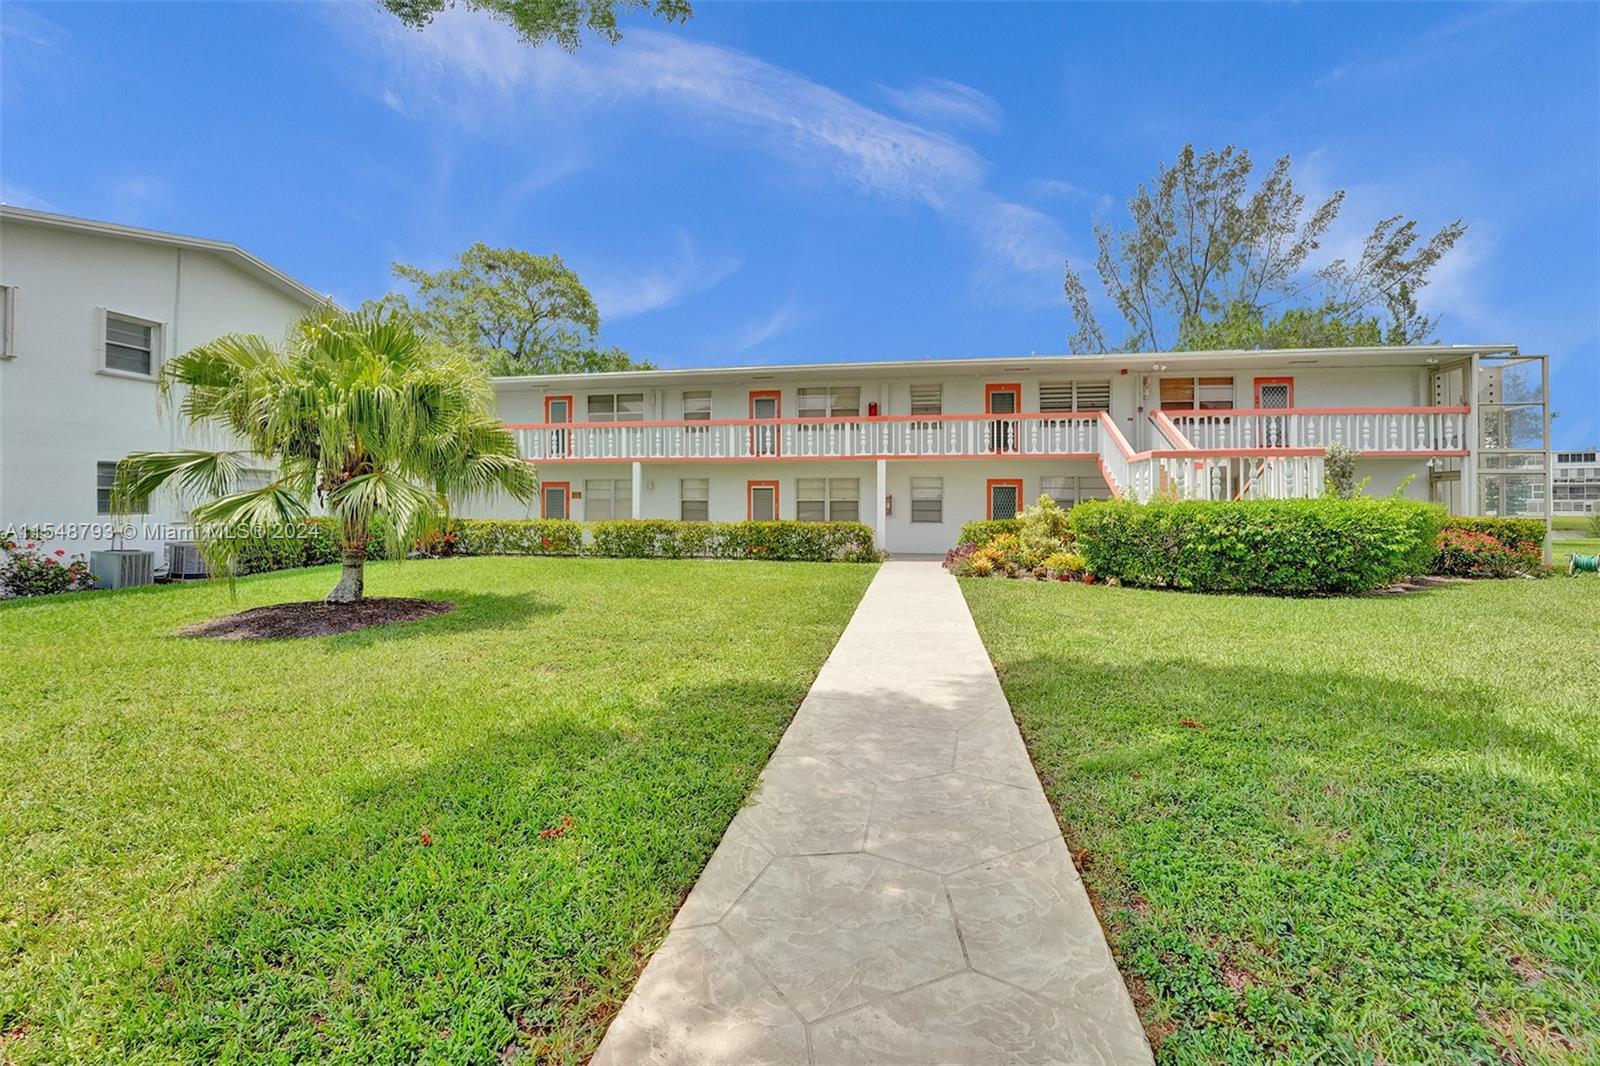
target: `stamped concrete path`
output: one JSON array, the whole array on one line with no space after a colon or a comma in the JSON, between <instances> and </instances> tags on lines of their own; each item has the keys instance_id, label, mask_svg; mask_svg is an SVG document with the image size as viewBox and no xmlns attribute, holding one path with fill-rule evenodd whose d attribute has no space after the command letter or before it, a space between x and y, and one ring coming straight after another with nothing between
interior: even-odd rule
<instances>
[{"instance_id":1,"label":"stamped concrete path","mask_svg":"<svg viewBox=\"0 0 1600 1066\"><path fill-rule=\"evenodd\" d=\"M596 1066L660 1063L1147 1063L1151 1052L957 584L936 562L892 561L882 566L768 764L752 803L738 814L593 1059Z\"/></svg>"}]
</instances>

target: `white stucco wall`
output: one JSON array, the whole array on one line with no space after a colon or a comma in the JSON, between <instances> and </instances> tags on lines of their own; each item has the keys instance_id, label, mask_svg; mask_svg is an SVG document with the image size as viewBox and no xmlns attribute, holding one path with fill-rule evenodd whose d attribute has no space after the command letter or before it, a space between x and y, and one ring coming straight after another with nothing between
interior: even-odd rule
<instances>
[{"instance_id":1,"label":"white stucco wall","mask_svg":"<svg viewBox=\"0 0 1600 1066\"><path fill-rule=\"evenodd\" d=\"M13 358L0 360L0 526L81 524L83 536L58 538L51 543L74 552L110 547L95 528L109 520L96 514L96 463L119 460L134 451L167 449L185 444L173 417L159 416L155 381L114 375L99 368L99 308L160 323L159 354L163 360L226 332L256 332L277 340L309 303L250 273L223 254L6 218L0 222L0 284L14 289ZM183 510L171 496L152 501L151 515L134 517L134 523L176 523ZM140 535L124 546L155 548L159 567L163 561L159 541Z\"/></svg>"}]
</instances>

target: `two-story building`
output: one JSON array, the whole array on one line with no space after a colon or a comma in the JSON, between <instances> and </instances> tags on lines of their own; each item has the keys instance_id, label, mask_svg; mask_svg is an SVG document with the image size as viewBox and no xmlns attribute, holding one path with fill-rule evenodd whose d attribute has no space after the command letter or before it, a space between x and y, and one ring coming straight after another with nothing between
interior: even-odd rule
<instances>
[{"instance_id":1,"label":"two-story building","mask_svg":"<svg viewBox=\"0 0 1600 1066\"><path fill-rule=\"evenodd\" d=\"M280 339L294 320L326 297L233 244L0 205L0 462L0 527L42 527L52 531L51 542L77 553L111 547L110 527L133 531L114 540L118 547L153 549L159 565L168 531L187 515L176 495L148 501L145 515L112 515L111 494L116 462L132 452L215 445L215 441L186 442L177 417L161 417L156 380L164 360L228 332L247 332Z\"/></svg>"},{"instance_id":2,"label":"two-story building","mask_svg":"<svg viewBox=\"0 0 1600 1066\"><path fill-rule=\"evenodd\" d=\"M1325 451L1337 442L1354 449L1366 492L1437 500L1458 513L1544 514L1548 492L1546 360L1497 345L957 359L813 364L496 378L499 413L516 429L525 457L541 469L540 514L588 520L616 518L860 520L872 525L883 548L902 553L940 552L953 545L962 522L1009 514L1044 494L1065 505L1105 496L1223 498L1312 496L1323 492Z\"/></svg>"}]
</instances>

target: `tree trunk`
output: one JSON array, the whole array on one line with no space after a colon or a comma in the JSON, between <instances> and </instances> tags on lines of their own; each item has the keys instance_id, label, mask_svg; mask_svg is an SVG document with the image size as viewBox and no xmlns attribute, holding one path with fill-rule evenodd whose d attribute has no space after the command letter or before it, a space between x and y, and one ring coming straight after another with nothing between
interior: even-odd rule
<instances>
[{"instance_id":1,"label":"tree trunk","mask_svg":"<svg viewBox=\"0 0 1600 1066\"><path fill-rule=\"evenodd\" d=\"M366 546L356 547L346 545L343 550L342 559L342 573L339 581L326 598L326 602L333 604L350 604L358 602L363 599L364 565L366 554Z\"/></svg>"}]
</instances>

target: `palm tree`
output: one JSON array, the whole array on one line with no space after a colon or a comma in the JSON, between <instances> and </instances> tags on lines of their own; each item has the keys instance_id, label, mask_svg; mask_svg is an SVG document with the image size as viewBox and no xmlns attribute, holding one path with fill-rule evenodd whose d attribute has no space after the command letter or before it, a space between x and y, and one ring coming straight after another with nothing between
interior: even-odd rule
<instances>
[{"instance_id":1,"label":"palm tree","mask_svg":"<svg viewBox=\"0 0 1600 1066\"><path fill-rule=\"evenodd\" d=\"M343 571L327 602L346 604L361 600L372 519L383 515L390 557L403 557L417 539L445 523L451 500L462 502L504 491L526 503L538 490L534 469L522 461L512 434L492 413L492 390L487 377L468 357L425 341L407 317L381 311L348 313L329 306L314 310L296 323L281 347L257 335L230 334L199 346L165 364L159 381L162 403L175 401L180 418L189 426L216 429L243 446L238 450L133 453L120 463L115 494L119 500L142 500L170 481L187 497L210 497L189 512L201 531L201 549L215 572L228 572L241 544L240 529L293 525L319 504L332 516L340 540ZM253 455L274 464L276 478L263 486L238 487Z\"/></svg>"}]
</instances>

